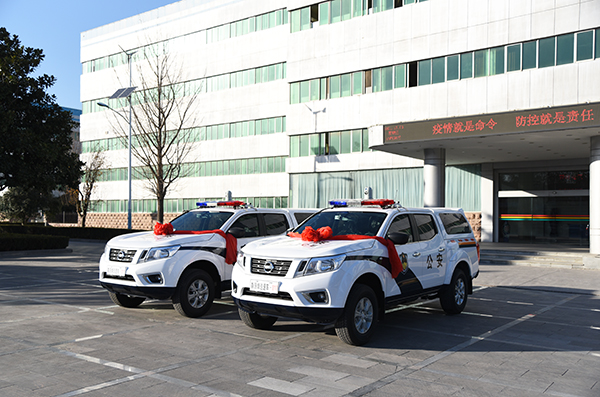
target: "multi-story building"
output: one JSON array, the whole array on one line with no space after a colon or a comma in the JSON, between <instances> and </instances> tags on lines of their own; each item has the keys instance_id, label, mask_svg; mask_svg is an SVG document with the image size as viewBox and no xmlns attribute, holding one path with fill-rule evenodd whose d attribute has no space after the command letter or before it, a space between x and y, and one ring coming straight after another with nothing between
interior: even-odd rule
<instances>
[{"instance_id":1,"label":"multi-story building","mask_svg":"<svg viewBox=\"0 0 600 397\"><path fill-rule=\"evenodd\" d=\"M507 0L427 0L241 0L226 2L215 0L186 0L82 33L81 134L84 158L97 143L106 149L110 165L93 198L98 201L89 223L119 219L123 227L127 197L127 151L111 131L116 115L97 104L128 83L127 53L133 53L132 86L141 85L137 67L149 47L166 52L183 70L181 82L186 92L199 90L194 110L194 149L186 163L189 171L169 192L165 211L174 214L194 206L198 199L222 198L228 190L236 197L264 207L322 207L333 198L360 198L369 191L374 197L395 199L407 206L443 206L464 208L484 241L531 242L591 246L591 252L600 252L600 0ZM133 182L134 227L148 227L156 203L139 179ZM127 110L124 101L112 100L115 111Z\"/></svg>"}]
</instances>

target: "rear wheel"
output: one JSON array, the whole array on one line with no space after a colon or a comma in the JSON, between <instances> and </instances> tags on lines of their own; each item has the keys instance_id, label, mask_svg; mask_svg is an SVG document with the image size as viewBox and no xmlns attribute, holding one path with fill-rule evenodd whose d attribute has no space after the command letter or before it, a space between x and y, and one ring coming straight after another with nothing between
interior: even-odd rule
<instances>
[{"instance_id":1,"label":"rear wheel","mask_svg":"<svg viewBox=\"0 0 600 397\"><path fill-rule=\"evenodd\" d=\"M202 317L210 308L214 298L215 289L213 280L209 274L202 270L198 269L193 269L184 273L181 278L176 291L172 299L174 308L182 315L193 318Z\"/></svg>"},{"instance_id":2,"label":"rear wheel","mask_svg":"<svg viewBox=\"0 0 600 397\"><path fill-rule=\"evenodd\" d=\"M255 313L249 313L241 309L238 309L239 315L242 321L248 326L252 328L264 330L270 329L277 320L277 317L262 315Z\"/></svg>"},{"instance_id":3,"label":"rear wheel","mask_svg":"<svg viewBox=\"0 0 600 397\"><path fill-rule=\"evenodd\" d=\"M352 289L347 300L343 315L337 321L335 325L336 333L341 340L348 344L355 345L364 345L369 341L374 331L378 318L378 304L376 296L374 292L370 287L360 284L356 284Z\"/></svg>"},{"instance_id":4,"label":"rear wheel","mask_svg":"<svg viewBox=\"0 0 600 397\"><path fill-rule=\"evenodd\" d=\"M113 303L123 307L129 308L133 308L137 307L146 300L142 297L138 297L122 294L109 291L109 296Z\"/></svg>"},{"instance_id":5,"label":"rear wheel","mask_svg":"<svg viewBox=\"0 0 600 397\"><path fill-rule=\"evenodd\" d=\"M467 280L464 272L460 269L456 269L454 273L450 284L444 287L440 293L440 303L444 311L448 314L460 314L464 309L467 302Z\"/></svg>"}]
</instances>

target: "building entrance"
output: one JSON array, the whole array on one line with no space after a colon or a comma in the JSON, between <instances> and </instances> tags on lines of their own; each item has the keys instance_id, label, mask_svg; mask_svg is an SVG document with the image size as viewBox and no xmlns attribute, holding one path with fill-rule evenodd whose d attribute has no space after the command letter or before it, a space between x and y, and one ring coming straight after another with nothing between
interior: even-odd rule
<instances>
[{"instance_id":1,"label":"building entrance","mask_svg":"<svg viewBox=\"0 0 600 397\"><path fill-rule=\"evenodd\" d=\"M499 242L543 244L557 244L570 246L589 247L589 170L579 171L552 171L499 173L498 212Z\"/></svg>"}]
</instances>

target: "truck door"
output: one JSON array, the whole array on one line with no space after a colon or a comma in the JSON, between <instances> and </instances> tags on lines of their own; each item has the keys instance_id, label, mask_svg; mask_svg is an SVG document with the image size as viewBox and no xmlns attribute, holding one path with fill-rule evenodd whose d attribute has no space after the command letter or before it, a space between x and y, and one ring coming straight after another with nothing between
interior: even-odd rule
<instances>
[{"instance_id":1,"label":"truck door","mask_svg":"<svg viewBox=\"0 0 600 397\"><path fill-rule=\"evenodd\" d=\"M406 244L395 246L398 254L402 262L404 271L394 280L400 289L402 296L408 296L422 292L422 286L419 280L420 273L422 272L420 255L421 247L421 243L416 241L413 229L409 215L405 214L401 214L393 219L386 235L393 233L402 233L408 235L409 238Z\"/></svg>"},{"instance_id":2,"label":"truck door","mask_svg":"<svg viewBox=\"0 0 600 397\"><path fill-rule=\"evenodd\" d=\"M444 240L438 228L434 218L431 214L413 214L417 237L420 244L419 250L420 268L421 272L418 276L424 289L434 287L442 284L447 266L446 259L447 258Z\"/></svg>"}]
</instances>

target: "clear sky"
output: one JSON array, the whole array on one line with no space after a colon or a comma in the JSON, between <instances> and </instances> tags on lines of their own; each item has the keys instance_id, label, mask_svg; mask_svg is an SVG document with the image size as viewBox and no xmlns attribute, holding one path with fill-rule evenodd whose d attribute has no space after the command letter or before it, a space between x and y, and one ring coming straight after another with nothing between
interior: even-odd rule
<instances>
[{"instance_id":1,"label":"clear sky","mask_svg":"<svg viewBox=\"0 0 600 397\"><path fill-rule=\"evenodd\" d=\"M17 35L24 46L42 49L45 57L40 66L34 74L39 75L44 74L53 75L56 79L55 85L48 91L56 96L58 105L81 110L80 95L80 77L82 69L80 61L80 33L85 31L129 17L175 2L177 0L104 0L100 1L82 0L0 0L0 27L5 27L11 35Z\"/></svg>"}]
</instances>

